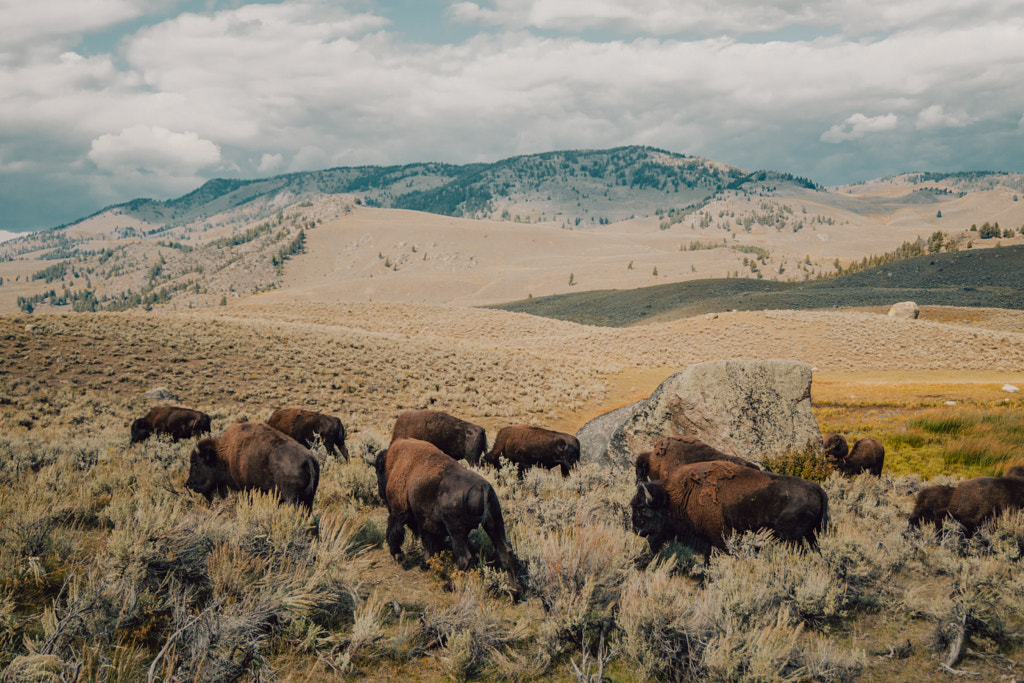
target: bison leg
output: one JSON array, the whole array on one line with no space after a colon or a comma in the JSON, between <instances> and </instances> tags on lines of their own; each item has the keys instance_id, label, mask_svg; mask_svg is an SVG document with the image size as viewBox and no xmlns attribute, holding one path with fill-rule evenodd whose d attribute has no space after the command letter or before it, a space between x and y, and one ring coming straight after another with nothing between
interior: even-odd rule
<instances>
[{"instance_id":1,"label":"bison leg","mask_svg":"<svg viewBox=\"0 0 1024 683\"><path fill-rule=\"evenodd\" d=\"M517 576L516 559L511 547L507 542L504 523L498 503L496 494L491 490L490 494L492 498L489 505L488 513L484 520L482 525L497 553L501 564L508 574L512 590L516 593L522 592Z\"/></svg>"},{"instance_id":2,"label":"bison leg","mask_svg":"<svg viewBox=\"0 0 1024 683\"><path fill-rule=\"evenodd\" d=\"M564 478L569 476L570 472L570 466L565 463L559 463L561 473Z\"/></svg>"},{"instance_id":3,"label":"bison leg","mask_svg":"<svg viewBox=\"0 0 1024 683\"><path fill-rule=\"evenodd\" d=\"M421 531L420 538L426 554L428 558L433 556L441 552L445 549L444 539L443 535L425 531Z\"/></svg>"},{"instance_id":4,"label":"bison leg","mask_svg":"<svg viewBox=\"0 0 1024 683\"><path fill-rule=\"evenodd\" d=\"M396 561L403 562L404 555L401 549L405 536L405 521L403 517L389 513L387 524L386 538L390 552Z\"/></svg>"}]
</instances>

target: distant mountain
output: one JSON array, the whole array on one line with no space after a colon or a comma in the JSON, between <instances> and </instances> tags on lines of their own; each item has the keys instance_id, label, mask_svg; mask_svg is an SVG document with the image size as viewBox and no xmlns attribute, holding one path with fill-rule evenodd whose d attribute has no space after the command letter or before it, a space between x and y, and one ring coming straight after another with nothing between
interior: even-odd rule
<instances>
[{"instance_id":1,"label":"distant mountain","mask_svg":"<svg viewBox=\"0 0 1024 683\"><path fill-rule=\"evenodd\" d=\"M611 149L563 151L520 156L495 162L460 165L421 163L398 166L360 166L288 174L260 180L212 180L185 196L165 201L138 199L111 207L152 225L190 222L269 199L286 197L289 204L336 194L355 195L368 206L407 209L457 217L505 219L531 222L536 220L561 221L565 227L579 227L653 215L659 210L697 206L726 189L739 190L755 184L792 185L815 189L813 181L769 171L748 172L706 159L640 146Z\"/></svg>"}]
</instances>

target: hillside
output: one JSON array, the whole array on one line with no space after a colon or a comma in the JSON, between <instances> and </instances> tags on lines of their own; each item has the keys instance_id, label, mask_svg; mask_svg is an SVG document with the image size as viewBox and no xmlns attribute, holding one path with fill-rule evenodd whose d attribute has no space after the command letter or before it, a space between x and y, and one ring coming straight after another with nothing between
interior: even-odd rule
<instances>
[{"instance_id":1,"label":"hillside","mask_svg":"<svg viewBox=\"0 0 1024 683\"><path fill-rule=\"evenodd\" d=\"M747 278L784 283L812 280L923 239L932 251L1024 243L1020 174L911 174L828 190L806 180L767 170L749 173L718 162L639 146L608 150L554 152L513 158L490 164L342 168L256 180L215 180L180 198L162 202L140 199L107 209L74 224L0 243L0 312L209 307L260 296L273 301L385 301L467 305L484 305L573 292L636 288L714 278Z\"/></svg>"},{"instance_id":2,"label":"hillside","mask_svg":"<svg viewBox=\"0 0 1024 683\"><path fill-rule=\"evenodd\" d=\"M619 326L733 310L764 310L849 308L887 306L899 301L913 300L920 305L1024 309L1024 244L1007 247L925 255L833 278L796 283L745 279L698 280L629 290L604 290L529 299L492 306L498 309L526 313L587 324Z\"/></svg>"}]
</instances>

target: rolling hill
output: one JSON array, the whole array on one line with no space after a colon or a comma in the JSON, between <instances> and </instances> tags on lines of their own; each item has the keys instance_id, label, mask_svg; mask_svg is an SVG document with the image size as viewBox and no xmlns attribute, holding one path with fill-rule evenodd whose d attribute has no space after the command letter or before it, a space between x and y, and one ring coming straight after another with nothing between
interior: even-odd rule
<instances>
[{"instance_id":1,"label":"rolling hill","mask_svg":"<svg viewBox=\"0 0 1024 683\"><path fill-rule=\"evenodd\" d=\"M1024 246L1017 246L925 255L833 278L798 283L744 279L708 279L626 290L593 291L529 299L492 306L497 309L527 313L580 323L617 327L652 321L660 321L730 310L767 310L841 308L887 306L899 301L912 300L921 305L1000 308L1024 310Z\"/></svg>"},{"instance_id":2,"label":"rolling hill","mask_svg":"<svg viewBox=\"0 0 1024 683\"><path fill-rule=\"evenodd\" d=\"M643 147L625 147L608 150L563 151L517 157L489 164L452 165L428 163L401 166L340 168L254 180L214 179L187 195L167 201L140 199L111 207L73 224L0 243L0 312L208 307L243 300L381 301L488 306L533 297L612 289L626 290L712 278L787 283L815 280L909 244L930 244L931 251L1022 243L1024 176L1004 173L910 174L827 190L808 180L772 171L747 172L719 162Z\"/></svg>"}]
</instances>

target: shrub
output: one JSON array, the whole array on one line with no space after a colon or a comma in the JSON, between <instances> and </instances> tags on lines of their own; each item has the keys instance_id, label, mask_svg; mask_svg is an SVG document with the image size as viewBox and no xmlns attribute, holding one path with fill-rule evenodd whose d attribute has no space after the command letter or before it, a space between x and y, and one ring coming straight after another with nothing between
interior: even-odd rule
<instances>
[{"instance_id":1,"label":"shrub","mask_svg":"<svg viewBox=\"0 0 1024 683\"><path fill-rule=\"evenodd\" d=\"M768 470L775 473L798 477L812 481L821 482L827 480L835 470L834 466L821 449L813 444L808 444L802 451L791 451L775 455L766 456L761 463Z\"/></svg>"}]
</instances>

